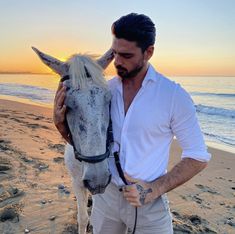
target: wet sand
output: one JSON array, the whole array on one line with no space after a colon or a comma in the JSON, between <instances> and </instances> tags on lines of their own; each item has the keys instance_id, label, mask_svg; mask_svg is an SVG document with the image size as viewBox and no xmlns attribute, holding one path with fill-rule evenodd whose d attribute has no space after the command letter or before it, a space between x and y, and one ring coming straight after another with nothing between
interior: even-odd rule
<instances>
[{"instance_id":1,"label":"wet sand","mask_svg":"<svg viewBox=\"0 0 235 234\"><path fill-rule=\"evenodd\" d=\"M0 233L23 233L28 230L31 233L77 233L76 218L77 211L75 198L71 186L70 179L65 168L63 158L64 142L54 127L52 119L52 109L10 101L0 100ZM213 158L206 169L190 181L175 190L168 193L171 208L174 220L174 227L175 233L235 233L235 175L234 171L235 167L235 155L227 152L212 148L208 150L213 154ZM180 150L175 141L171 150L171 155L170 168L179 160Z\"/></svg>"}]
</instances>

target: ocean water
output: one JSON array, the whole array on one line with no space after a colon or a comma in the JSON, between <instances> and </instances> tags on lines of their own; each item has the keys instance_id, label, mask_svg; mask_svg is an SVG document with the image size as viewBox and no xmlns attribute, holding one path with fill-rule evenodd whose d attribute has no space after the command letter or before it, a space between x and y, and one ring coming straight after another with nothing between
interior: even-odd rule
<instances>
[{"instance_id":1,"label":"ocean water","mask_svg":"<svg viewBox=\"0 0 235 234\"><path fill-rule=\"evenodd\" d=\"M200 125L207 144L219 148L235 153L235 77L195 77L185 76L181 77L177 76L178 77L168 77L171 79L182 85L190 94L195 104ZM0 98L38 105L52 107L56 88L57 89L59 78L55 75L43 75L21 74L0 74ZM107 77L108 80L111 77Z\"/></svg>"},{"instance_id":2,"label":"ocean water","mask_svg":"<svg viewBox=\"0 0 235 234\"><path fill-rule=\"evenodd\" d=\"M214 147L219 148L235 153L235 77L192 77L187 76L183 77L172 77L170 78L183 86L189 93L194 101L197 112L197 116L203 133L206 140L208 144Z\"/></svg>"}]
</instances>

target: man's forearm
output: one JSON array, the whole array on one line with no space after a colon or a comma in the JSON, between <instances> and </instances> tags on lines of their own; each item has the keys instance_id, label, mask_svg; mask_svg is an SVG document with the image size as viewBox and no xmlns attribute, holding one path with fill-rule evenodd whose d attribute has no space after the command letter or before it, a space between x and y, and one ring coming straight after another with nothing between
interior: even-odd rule
<instances>
[{"instance_id":1,"label":"man's forearm","mask_svg":"<svg viewBox=\"0 0 235 234\"><path fill-rule=\"evenodd\" d=\"M172 168L173 169L163 176L152 182L150 186L151 187L153 191L151 200L156 198L165 193L177 187L186 182L205 168L207 164L206 162L202 162L189 158L184 158L177 164Z\"/></svg>"},{"instance_id":2,"label":"man's forearm","mask_svg":"<svg viewBox=\"0 0 235 234\"><path fill-rule=\"evenodd\" d=\"M136 179L130 177L129 175L125 174L126 179L130 184L123 187L122 191L125 198L130 204L134 206L139 207L149 202L151 202L163 194L175 188L184 183L190 179L197 174L206 167L207 163L198 161L190 158L183 159L177 164L173 168L173 169L166 174L152 182L146 182Z\"/></svg>"}]
</instances>

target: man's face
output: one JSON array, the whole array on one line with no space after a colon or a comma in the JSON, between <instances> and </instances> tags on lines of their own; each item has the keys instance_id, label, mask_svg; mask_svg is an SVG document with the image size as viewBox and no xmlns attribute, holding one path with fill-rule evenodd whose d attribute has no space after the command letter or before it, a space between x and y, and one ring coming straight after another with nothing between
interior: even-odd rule
<instances>
[{"instance_id":1,"label":"man's face","mask_svg":"<svg viewBox=\"0 0 235 234\"><path fill-rule=\"evenodd\" d=\"M124 39L119 39L115 37L113 39L112 47L114 55L114 64L116 68L117 72L118 75L122 78L131 78L136 76L141 70L145 64L146 62L144 58L144 54L142 52L141 48L137 47L136 42L128 41Z\"/></svg>"}]
</instances>

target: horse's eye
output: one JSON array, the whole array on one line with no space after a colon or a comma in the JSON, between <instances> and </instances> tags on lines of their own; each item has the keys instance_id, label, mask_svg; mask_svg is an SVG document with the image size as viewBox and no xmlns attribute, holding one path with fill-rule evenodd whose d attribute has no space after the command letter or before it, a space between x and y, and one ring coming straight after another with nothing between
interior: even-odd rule
<instances>
[{"instance_id":1,"label":"horse's eye","mask_svg":"<svg viewBox=\"0 0 235 234\"><path fill-rule=\"evenodd\" d=\"M63 82L67 80L69 80L69 75L64 75L66 76L61 77L60 81Z\"/></svg>"}]
</instances>

